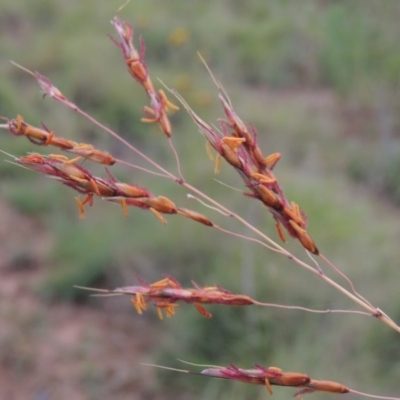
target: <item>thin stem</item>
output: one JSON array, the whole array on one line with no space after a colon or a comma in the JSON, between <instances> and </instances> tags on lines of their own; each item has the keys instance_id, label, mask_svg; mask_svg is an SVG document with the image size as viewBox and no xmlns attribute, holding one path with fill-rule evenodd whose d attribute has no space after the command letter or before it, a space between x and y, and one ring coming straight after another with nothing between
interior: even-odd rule
<instances>
[{"instance_id":1,"label":"thin stem","mask_svg":"<svg viewBox=\"0 0 400 400\"><path fill-rule=\"evenodd\" d=\"M351 389L350 388L349 392L355 394L371 398L379 399L384 400L400 400L400 398L398 397L390 397L386 396L374 395L363 392L358 391Z\"/></svg>"},{"instance_id":2,"label":"thin stem","mask_svg":"<svg viewBox=\"0 0 400 400\"><path fill-rule=\"evenodd\" d=\"M176 181L176 177L153 160L128 142L115 132L95 119L75 105L75 107L69 107L87 119L100 128L108 133L116 139L126 146L135 153L159 170L167 177Z\"/></svg>"},{"instance_id":3,"label":"thin stem","mask_svg":"<svg viewBox=\"0 0 400 400\"><path fill-rule=\"evenodd\" d=\"M172 179L171 178L171 177L165 174L159 173L156 172L140 166L135 164L133 164L121 159L116 159L116 162L119 164L127 166L132 168L137 169L150 174L164 178Z\"/></svg>"},{"instance_id":4,"label":"thin stem","mask_svg":"<svg viewBox=\"0 0 400 400\"><path fill-rule=\"evenodd\" d=\"M380 320L396 331L400 333L400 327L392 320L378 309L372 306L355 295L316 269L296 257L245 220L241 217L220 204L196 188L183 181L182 185L195 193L217 207L237 220L249 229L258 235L284 255L296 263L319 277L331 286L352 300Z\"/></svg>"},{"instance_id":5,"label":"thin stem","mask_svg":"<svg viewBox=\"0 0 400 400\"><path fill-rule=\"evenodd\" d=\"M337 273L345 279L349 284L354 294L356 295L366 303L370 305L372 308L372 304L356 290L354 285L350 278L332 263L328 258L321 254L319 254L319 257L333 269Z\"/></svg>"},{"instance_id":6,"label":"thin stem","mask_svg":"<svg viewBox=\"0 0 400 400\"><path fill-rule=\"evenodd\" d=\"M318 274L323 280L336 289L344 294L362 307L368 311L374 316L395 330L400 333L400 328L394 321L384 314L378 309L366 303L361 299L354 295L350 292L325 275Z\"/></svg>"},{"instance_id":7,"label":"thin stem","mask_svg":"<svg viewBox=\"0 0 400 400\"><path fill-rule=\"evenodd\" d=\"M371 316L371 314L363 311L351 310L329 309L322 310L306 308L307 307L298 306L284 305L273 303L269 303L259 302L254 300L255 305L268 307L284 309L293 310L297 310L309 312L314 313L326 314L333 313L338 313L357 314L367 316Z\"/></svg>"},{"instance_id":8,"label":"thin stem","mask_svg":"<svg viewBox=\"0 0 400 400\"><path fill-rule=\"evenodd\" d=\"M174 145L171 139L172 138L168 138L169 147L170 147L175 159L178 173L180 178L183 180L184 180L183 174L182 174L180 162L178 154Z\"/></svg>"},{"instance_id":9,"label":"thin stem","mask_svg":"<svg viewBox=\"0 0 400 400\"><path fill-rule=\"evenodd\" d=\"M201 200L197 197L190 194L187 194L187 197L195 200L201 204L205 207L216 212L217 212L226 217L232 217L232 215L230 214L228 214L217 207L209 205L205 201Z\"/></svg>"},{"instance_id":10,"label":"thin stem","mask_svg":"<svg viewBox=\"0 0 400 400\"><path fill-rule=\"evenodd\" d=\"M258 239L247 236L222 228L219 226L214 224L214 226L213 227L224 233L237 237L241 239L254 242L274 252L280 253L281 254L285 254L273 247Z\"/></svg>"}]
</instances>

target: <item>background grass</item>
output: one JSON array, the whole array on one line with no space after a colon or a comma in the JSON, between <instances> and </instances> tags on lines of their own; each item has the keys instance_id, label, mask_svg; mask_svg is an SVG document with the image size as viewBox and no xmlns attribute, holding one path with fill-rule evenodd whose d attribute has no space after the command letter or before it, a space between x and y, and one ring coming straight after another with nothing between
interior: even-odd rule
<instances>
[{"instance_id":1,"label":"background grass","mask_svg":"<svg viewBox=\"0 0 400 400\"><path fill-rule=\"evenodd\" d=\"M158 78L179 90L203 120L214 121L222 115L214 87L195 54L199 50L227 89L240 116L257 127L260 144L266 154L278 151L284 154L276 172L288 197L302 206L309 217L311 233L320 249L352 277L359 291L400 321L398 286L399 190L398 91L400 68L399 2L306 0L302 1L250 1L188 2L147 0L128 5L120 15L134 25L136 42L142 34L147 45L146 59L154 81ZM46 258L52 268L44 270L37 291L44 301L81 300L83 294L72 289L72 284L113 286L133 284L135 272L148 281L160 279L163 273L176 276L184 285L193 280L202 285L217 283L233 291L244 292L262 301L326 308L350 308L346 300L285 260L247 243L240 242L177 217L170 219L166 228L148 213L132 209L127 221L118 207L96 201L85 221L79 221L72 193L66 188L4 162L1 167L1 196L21 213L41 221L53 235L54 244ZM0 17L0 75L0 114L12 118L18 113L35 126L43 122L61 136L96 145L135 163L137 158L87 122L48 99L42 102L36 82L8 63L8 58L50 77L69 98L164 165L174 168L172 156L158 128L140 123L140 109L147 101L139 86L127 75L121 55L105 34L113 32L109 22L121 2L22 0L18 2L5 0ZM181 308L174 320L152 323L164 332L162 342L155 344L153 358L170 366L177 357L196 362L277 365L285 369L303 371L322 379L333 379L373 393L396 394L399 368L398 337L372 319L349 316L313 316L296 312L259 309L226 310L215 306L212 320L201 319L193 309ZM213 181L213 164L208 161L202 137L183 111L173 116L174 138L187 180L252 220L276 239L271 217L258 204ZM197 398L262 398L264 390L216 381L207 381L161 372L159 391L181 399L193 392ZM112 171L119 179L145 186L157 194L168 196L179 205L197 209L227 227L231 223L187 200L182 188L139 172L117 167ZM22 138L15 138L1 132L0 148L17 155L36 150ZM241 189L241 181L225 164L218 179ZM106 378L88 371L89 381L101 386ZM290 242L287 247L304 257L297 243ZM276 390L277 400L293 392ZM101 389L95 392L97 400L103 398ZM241 233L243 228L231 225Z\"/></svg>"}]
</instances>

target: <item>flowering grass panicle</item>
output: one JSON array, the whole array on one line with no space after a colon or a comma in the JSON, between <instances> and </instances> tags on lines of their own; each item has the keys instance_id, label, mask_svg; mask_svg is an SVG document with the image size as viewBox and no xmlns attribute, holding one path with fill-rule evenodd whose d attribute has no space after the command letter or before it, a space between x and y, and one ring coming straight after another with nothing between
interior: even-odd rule
<instances>
[{"instance_id":1,"label":"flowering grass panicle","mask_svg":"<svg viewBox=\"0 0 400 400\"><path fill-rule=\"evenodd\" d=\"M161 214L178 214L207 226L213 226L213 223L206 217L196 212L183 208L179 208L171 200L164 196L155 196L148 190L138 185L119 182L107 169L108 178L99 177L92 175L90 171L79 164L80 157L71 159L61 155L52 154L47 157L37 153L32 153L27 156L21 157L15 157L16 163L34 171L42 173L85 195L84 199L75 198L79 208L79 214L81 218L85 218L84 205L86 204L93 205L93 196L101 197L102 199L120 204L123 210L125 216L128 216L127 206L132 206L146 210L150 210L164 225L167 222Z\"/></svg>"},{"instance_id":2,"label":"flowering grass panicle","mask_svg":"<svg viewBox=\"0 0 400 400\"><path fill-rule=\"evenodd\" d=\"M162 130L167 137L171 137L172 131L171 125L167 113L170 110L176 110L179 108L168 100L163 90L156 91L150 78L147 66L144 61L145 49L144 39L140 37L140 50L138 51L133 44L133 29L130 24L120 20L116 15L111 22L114 25L119 41L116 40L110 36L113 42L122 50L125 61L128 68L129 72L135 79L145 90L150 99L150 106L145 106L143 110L146 117L142 119L142 122L155 123L159 123Z\"/></svg>"},{"instance_id":3,"label":"flowering grass panicle","mask_svg":"<svg viewBox=\"0 0 400 400\"><path fill-rule=\"evenodd\" d=\"M360 394L360 393L349 388L342 384L333 381L319 380L311 379L307 374L296 372L287 372L277 367L264 367L256 363L253 369L244 369L232 364L227 367L207 365L200 365L189 363L188 364L199 367L208 367L199 372L195 372L191 370L176 369L157 365L143 364L148 365L189 374L200 375L213 378L218 378L252 384L265 386L269 394L273 394L272 386L294 387L299 389L294 396L300 399L300 395L308 394L316 392L321 392L341 394L351 393Z\"/></svg>"},{"instance_id":4,"label":"flowering grass panicle","mask_svg":"<svg viewBox=\"0 0 400 400\"><path fill-rule=\"evenodd\" d=\"M219 97L229 121L220 120L220 130L209 125L198 116L178 93L173 92L197 125L200 130L204 135L208 142L217 153L215 172L218 172L221 158L225 159L239 174L243 180L250 193L243 193L247 196L260 200L272 214L276 222L276 227L280 238L285 242L285 236L281 227L282 225L291 237L297 238L306 250L318 256L319 250L306 230L307 219L305 214L296 203L287 200L273 172L274 168L281 157L278 152L264 157L257 143L257 133L254 127L249 128L239 119L221 86L217 84L220 90Z\"/></svg>"},{"instance_id":5,"label":"flowering grass panicle","mask_svg":"<svg viewBox=\"0 0 400 400\"><path fill-rule=\"evenodd\" d=\"M161 310L164 308L168 317L172 316L175 312L176 303L180 302L194 304L198 312L204 317L211 318L212 314L203 308L200 304L215 304L235 306L242 306L255 304L254 300L247 296L234 294L229 291L218 286L209 286L201 287L194 283L194 288L183 288L175 278L170 276L151 284L147 284L137 277L141 286L131 286L118 288L113 290L109 290L79 287L85 289L106 293L106 295L128 295L133 296L132 303L139 314L146 310L148 303L153 303L157 309L159 317L162 318L162 314Z\"/></svg>"},{"instance_id":6,"label":"flowering grass panicle","mask_svg":"<svg viewBox=\"0 0 400 400\"><path fill-rule=\"evenodd\" d=\"M43 123L43 129L35 127L26 123L20 115L19 115L14 119L9 120L5 118L8 121L7 125L0 125L0 128L7 128L14 136L23 136L27 137L29 141L36 145L49 146L53 146L81 157L103 165L114 165L117 160L107 152L101 151L86 143L78 143L61 137L57 137L54 131L50 131Z\"/></svg>"},{"instance_id":7,"label":"flowering grass panicle","mask_svg":"<svg viewBox=\"0 0 400 400\"><path fill-rule=\"evenodd\" d=\"M314 312L348 312L375 317L399 333L400 327L389 316L358 293L351 280L322 254L308 232L306 215L296 203L287 199L273 171L282 155L278 152L265 157L258 143L258 134L256 128L240 119L222 85L214 79L225 115L224 119L219 120L219 127L205 123L176 91L170 90L189 114L206 139L208 152L212 156L211 148L216 151L215 172L219 171L221 160L225 160L240 176L246 188L245 195L260 201L273 216L280 239L285 242L284 230L292 237L298 240L315 264L308 264L291 253L243 218L186 181L182 174L178 155L172 143L172 129L167 112L178 108L167 99L164 91L155 89L144 60L145 50L144 40L140 38L139 52L133 44L133 27L115 16L111 22L115 29L118 39L112 39L122 53L130 75L143 87L150 100L150 105L144 107L143 122L157 123L167 138L177 164L179 177L168 171L112 130L95 119L72 102L44 76L37 72L32 72L16 64L20 68L33 75L44 92L44 96L48 96L89 120L115 138L154 167L157 171L148 170L121 160L86 143L78 143L58 136L43 124L41 129L30 125L19 115L13 119L2 117L7 123L0 126L15 136L25 136L33 145L51 146L78 156L71 159L63 155L31 153L20 157L12 156L16 164L36 172L44 174L81 194L84 198L76 197L80 218L85 216L85 204L91 206L95 197L121 205L126 217L128 205L150 211L163 223L167 222L163 215L177 214L206 226L245 240L249 240L288 258L332 287L365 310L313 310L298 306L261 303L244 294L235 294L217 285L201 287L194 283L192 288L183 288L176 279L169 277L148 285L139 279L139 285L122 287L112 290L77 287L96 291L104 295L128 295L137 312L142 315L150 303L154 305L160 318L173 316L180 303L192 304L203 317L211 318L211 314L202 305L216 304L224 306L270 306ZM163 177L188 189L200 203L226 217L231 217L249 229L256 237L243 235L216 225L206 216L190 209L178 207L169 197L154 194L143 186L119 181L106 167L106 177L97 176L81 164L82 159L112 167L116 162ZM252 369L244 369L232 364L228 367L210 366L198 373L187 370L174 370L181 372L266 386L271 395L273 385L299 388L296 396L318 391L332 393L351 393L383 399L396 399L389 397L372 395L353 390L335 381L316 380L303 373L287 372L275 367L265 368L258 364ZM340 277L345 279L348 288L326 275L312 255L317 256L332 268Z\"/></svg>"}]
</instances>

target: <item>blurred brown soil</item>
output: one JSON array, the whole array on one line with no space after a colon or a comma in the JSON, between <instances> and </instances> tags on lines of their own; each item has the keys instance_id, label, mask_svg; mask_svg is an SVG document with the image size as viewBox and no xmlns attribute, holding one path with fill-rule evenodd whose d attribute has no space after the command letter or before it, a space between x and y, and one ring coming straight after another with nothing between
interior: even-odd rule
<instances>
[{"instance_id":1,"label":"blurred brown soil","mask_svg":"<svg viewBox=\"0 0 400 400\"><path fill-rule=\"evenodd\" d=\"M152 368L140 367L139 363L149 361L148 357L156 337L145 317L136 316L134 310L125 309L128 302L102 301L96 302L97 307L64 303L49 303L40 299L34 290L47 267L42 263L52 243L51 236L40 223L30 218L19 215L15 210L4 202L0 203L0 400L56 400L71 399L75 400L98 399L133 399L153 398L154 379ZM101 309L101 303L111 308Z\"/></svg>"}]
</instances>

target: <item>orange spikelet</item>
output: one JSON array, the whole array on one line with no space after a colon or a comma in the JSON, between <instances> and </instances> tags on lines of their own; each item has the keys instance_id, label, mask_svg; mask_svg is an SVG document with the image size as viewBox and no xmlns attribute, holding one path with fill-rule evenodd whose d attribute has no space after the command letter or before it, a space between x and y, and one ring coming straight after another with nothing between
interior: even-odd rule
<instances>
[{"instance_id":1,"label":"orange spikelet","mask_svg":"<svg viewBox=\"0 0 400 400\"><path fill-rule=\"evenodd\" d=\"M285 216L290 220L292 220L297 223L300 227L304 228L306 226L306 222L303 217L303 216L299 207L296 203L292 202L290 206L287 205L283 208L282 213Z\"/></svg>"},{"instance_id":2,"label":"orange spikelet","mask_svg":"<svg viewBox=\"0 0 400 400\"><path fill-rule=\"evenodd\" d=\"M280 376L272 378L270 378L270 383L271 383L278 386L284 386L297 387L306 385L310 382L310 378L308 375L300 373L294 372L282 372ZM269 367L269 369L273 369L276 367Z\"/></svg>"},{"instance_id":3,"label":"orange spikelet","mask_svg":"<svg viewBox=\"0 0 400 400\"><path fill-rule=\"evenodd\" d=\"M173 202L167 198L163 196L158 196L160 197L142 198L137 199L140 203L144 204L151 208L160 213L167 214L176 214L177 212L177 208Z\"/></svg>"},{"instance_id":4,"label":"orange spikelet","mask_svg":"<svg viewBox=\"0 0 400 400\"><path fill-rule=\"evenodd\" d=\"M103 165L114 165L116 161L115 158L108 153L95 149L92 145L84 143L80 143L67 150L68 151L82 157Z\"/></svg>"},{"instance_id":5,"label":"orange spikelet","mask_svg":"<svg viewBox=\"0 0 400 400\"><path fill-rule=\"evenodd\" d=\"M190 210L188 209L178 208L177 210L178 214L179 214L191 219L204 225L212 227L214 225L208 218L201 214Z\"/></svg>"},{"instance_id":6,"label":"orange spikelet","mask_svg":"<svg viewBox=\"0 0 400 400\"><path fill-rule=\"evenodd\" d=\"M315 390L328 392L333 393L342 393L342 394L350 392L349 388L339 383L331 381L327 381L311 380L309 384L307 386Z\"/></svg>"},{"instance_id":7,"label":"orange spikelet","mask_svg":"<svg viewBox=\"0 0 400 400\"><path fill-rule=\"evenodd\" d=\"M130 58L126 60L126 64L131 75L136 79L144 86L145 90L151 91L155 91L151 81L148 78L148 74L147 70L142 61L138 58Z\"/></svg>"},{"instance_id":8,"label":"orange spikelet","mask_svg":"<svg viewBox=\"0 0 400 400\"><path fill-rule=\"evenodd\" d=\"M230 164L235 167L239 169L242 169L243 165L241 160L239 156L237 154L235 150L233 150L231 146L226 144L222 142L221 145L221 156Z\"/></svg>"},{"instance_id":9,"label":"orange spikelet","mask_svg":"<svg viewBox=\"0 0 400 400\"><path fill-rule=\"evenodd\" d=\"M345 394L350 392L350 389L343 385L339 383L331 381L310 380L310 382L306 385L304 385L304 389L301 390L294 395L297 396L312 393L316 391L332 393Z\"/></svg>"},{"instance_id":10,"label":"orange spikelet","mask_svg":"<svg viewBox=\"0 0 400 400\"><path fill-rule=\"evenodd\" d=\"M114 184L122 194L122 195L130 198L145 197L150 197L150 192L146 189L137 185L134 185L121 182L114 182Z\"/></svg>"},{"instance_id":11,"label":"orange spikelet","mask_svg":"<svg viewBox=\"0 0 400 400\"><path fill-rule=\"evenodd\" d=\"M248 176L258 182L262 183L273 184L277 182L276 178L268 176L262 173L255 172L251 170L250 170L248 174Z\"/></svg>"},{"instance_id":12,"label":"orange spikelet","mask_svg":"<svg viewBox=\"0 0 400 400\"><path fill-rule=\"evenodd\" d=\"M282 156L281 153L274 153L268 156L263 159L264 165L268 168L272 170L275 166ZM257 148L255 149L259 150L259 155L262 156L260 151L257 146Z\"/></svg>"},{"instance_id":13,"label":"orange spikelet","mask_svg":"<svg viewBox=\"0 0 400 400\"><path fill-rule=\"evenodd\" d=\"M261 184L254 186L254 189L257 193L258 194L261 201L267 206L273 208L273 209L278 211L282 210L283 205L282 204L281 200L279 198L272 190L268 189L265 185Z\"/></svg>"},{"instance_id":14,"label":"orange spikelet","mask_svg":"<svg viewBox=\"0 0 400 400\"><path fill-rule=\"evenodd\" d=\"M319 251L314 242L308 234L306 230L300 227L297 223L292 220L288 220L289 223L296 233L296 235L298 239L305 249L309 251L314 254L318 255Z\"/></svg>"},{"instance_id":15,"label":"orange spikelet","mask_svg":"<svg viewBox=\"0 0 400 400\"><path fill-rule=\"evenodd\" d=\"M52 145L59 148L63 150L67 150L73 148L76 143L70 140L65 139L61 138L55 136L54 132L49 130L42 124L45 129L38 128L28 124L25 122L21 115L17 115L15 119L10 120L6 119L8 122L8 128L11 133L17 136L25 136L33 143L37 145L43 145L45 146Z\"/></svg>"},{"instance_id":16,"label":"orange spikelet","mask_svg":"<svg viewBox=\"0 0 400 400\"><path fill-rule=\"evenodd\" d=\"M263 167L268 165L266 160L263 155L260 148L258 146L254 146L252 149L251 154L252 152L253 157L252 157L256 164L259 166Z\"/></svg>"}]
</instances>

